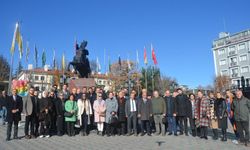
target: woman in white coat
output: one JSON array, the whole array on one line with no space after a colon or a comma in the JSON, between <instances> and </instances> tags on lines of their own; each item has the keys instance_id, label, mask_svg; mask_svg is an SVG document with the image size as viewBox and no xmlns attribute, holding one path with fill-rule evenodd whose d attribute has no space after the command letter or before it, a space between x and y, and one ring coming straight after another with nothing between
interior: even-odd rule
<instances>
[{"instance_id":1,"label":"woman in white coat","mask_svg":"<svg viewBox=\"0 0 250 150\"><path fill-rule=\"evenodd\" d=\"M78 107L78 120L80 121L81 131L81 135L83 136L87 136L88 134L88 126L90 123L90 116L93 114L91 104L89 100L87 98L85 93L83 93L81 99L78 99L77 103Z\"/></svg>"}]
</instances>

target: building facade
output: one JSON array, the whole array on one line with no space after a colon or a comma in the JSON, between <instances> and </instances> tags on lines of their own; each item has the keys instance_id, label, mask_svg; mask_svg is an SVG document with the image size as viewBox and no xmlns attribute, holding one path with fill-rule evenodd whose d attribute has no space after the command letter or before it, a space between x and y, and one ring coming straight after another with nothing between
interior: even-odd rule
<instances>
[{"instance_id":1,"label":"building facade","mask_svg":"<svg viewBox=\"0 0 250 150\"><path fill-rule=\"evenodd\" d=\"M61 77L65 74L61 71L57 70L46 69L40 68L36 68L38 69L31 69L20 71L22 72L18 75L17 80L25 80L29 82L29 84L38 89L42 91L46 90L50 90L55 84L59 89L62 87L63 83L69 83L70 78L79 78L72 73L67 73L67 77L68 79L63 82L63 78ZM93 78L95 82L95 86L100 87L102 87L105 91L112 90L113 90L112 85L113 83L112 78L104 74L99 74L95 75L91 75L91 77L89 78Z\"/></svg>"},{"instance_id":2,"label":"building facade","mask_svg":"<svg viewBox=\"0 0 250 150\"><path fill-rule=\"evenodd\" d=\"M233 86L237 85L238 81L243 75L246 79L250 79L250 29L237 33L231 35L228 33L223 32L219 34L219 38L213 41L213 43L212 47L214 60L215 70L216 76L223 75L229 76L232 82Z\"/></svg>"}]
</instances>

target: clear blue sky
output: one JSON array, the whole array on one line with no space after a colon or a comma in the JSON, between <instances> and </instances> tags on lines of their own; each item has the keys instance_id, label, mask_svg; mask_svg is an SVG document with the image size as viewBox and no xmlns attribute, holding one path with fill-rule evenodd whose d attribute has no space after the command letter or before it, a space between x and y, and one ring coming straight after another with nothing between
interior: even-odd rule
<instances>
[{"instance_id":1,"label":"clear blue sky","mask_svg":"<svg viewBox=\"0 0 250 150\"><path fill-rule=\"evenodd\" d=\"M151 63L150 43L154 45L160 69L166 75L175 77L179 83L195 87L199 85L207 85L212 83L214 75L214 67L211 47L212 41L218 37L219 32L223 31L227 31L231 33L237 32L250 28L250 23L249 0L156 0L75 0L0 0L0 52L10 61L10 55L9 51L11 44L15 24L16 20L21 22L21 31L25 42L30 40L31 53L29 63L33 63L34 59L34 44L36 44L40 52L39 57L39 62L41 66L41 61L42 49L46 50L48 64L52 63L53 47L56 51L56 57L59 62L64 51L67 60L71 60L74 53L73 47L75 38L79 41L86 39L89 43L88 48L90 52L90 59L96 59L98 56L103 69L103 61L104 49L106 49L106 55L110 56L112 62L117 61L119 53L123 59L127 59L128 54L132 60L136 60L136 54L135 50L139 50L140 60L140 65L143 66L143 47L146 46ZM16 51L15 57L17 62L18 54ZM25 61L22 63L27 67Z\"/></svg>"}]
</instances>

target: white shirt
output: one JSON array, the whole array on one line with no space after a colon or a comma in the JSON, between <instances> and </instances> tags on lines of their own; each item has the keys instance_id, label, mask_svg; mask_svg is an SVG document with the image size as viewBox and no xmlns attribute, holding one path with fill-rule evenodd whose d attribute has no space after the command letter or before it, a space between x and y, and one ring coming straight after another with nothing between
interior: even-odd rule
<instances>
[{"instance_id":1,"label":"white shirt","mask_svg":"<svg viewBox=\"0 0 250 150\"><path fill-rule=\"evenodd\" d=\"M136 101L131 99L130 100L130 111L133 112L137 111L136 108Z\"/></svg>"},{"instance_id":2,"label":"white shirt","mask_svg":"<svg viewBox=\"0 0 250 150\"><path fill-rule=\"evenodd\" d=\"M16 101L16 97L17 96L13 95L13 100Z\"/></svg>"}]
</instances>

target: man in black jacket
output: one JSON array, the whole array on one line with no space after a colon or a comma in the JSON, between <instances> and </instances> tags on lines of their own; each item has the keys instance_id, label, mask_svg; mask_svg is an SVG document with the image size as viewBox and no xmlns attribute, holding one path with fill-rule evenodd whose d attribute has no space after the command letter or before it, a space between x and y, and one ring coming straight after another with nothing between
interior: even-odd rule
<instances>
[{"instance_id":1,"label":"man in black jacket","mask_svg":"<svg viewBox=\"0 0 250 150\"><path fill-rule=\"evenodd\" d=\"M188 99L187 95L183 94L182 88L181 90L180 88L176 91L178 92L178 96L176 96L176 109L179 123L180 127L180 135L183 135L183 131L185 130L185 135L188 136L187 120L188 112Z\"/></svg>"},{"instance_id":2,"label":"man in black jacket","mask_svg":"<svg viewBox=\"0 0 250 150\"><path fill-rule=\"evenodd\" d=\"M171 94L169 90L166 90L164 99L165 99L167 111L167 118L168 122L169 134L167 135L171 135L173 134L172 132L174 131L174 135L177 136L176 121L176 108L175 104L176 104L174 99L171 95Z\"/></svg>"},{"instance_id":3,"label":"man in black jacket","mask_svg":"<svg viewBox=\"0 0 250 150\"><path fill-rule=\"evenodd\" d=\"M7 130L7 136L6 141L9 141L11 136L11 132L13 123L14 123L14 139L18 139L18 124L21 119L21 113L23 109L23 104L22 97L18 96L17 93L16 89L12 89L12 95L7 98L6 106L7 110L7 118L6 118L8 123Z\"/></svg>"},{"instance_id":4,"label":"man in black jacket","mask_svg":"<svg viewBox=\"0 0 250 150\"><path fill-rule=\"evenodd\" d=\"M55 104L57 117L57 134L58 136L62 136L64 133L64 116L65 108L64 110L65 106L64 97L63 93L59 93L59 98L57 99Z\"/></svg>"}]
</instances>

